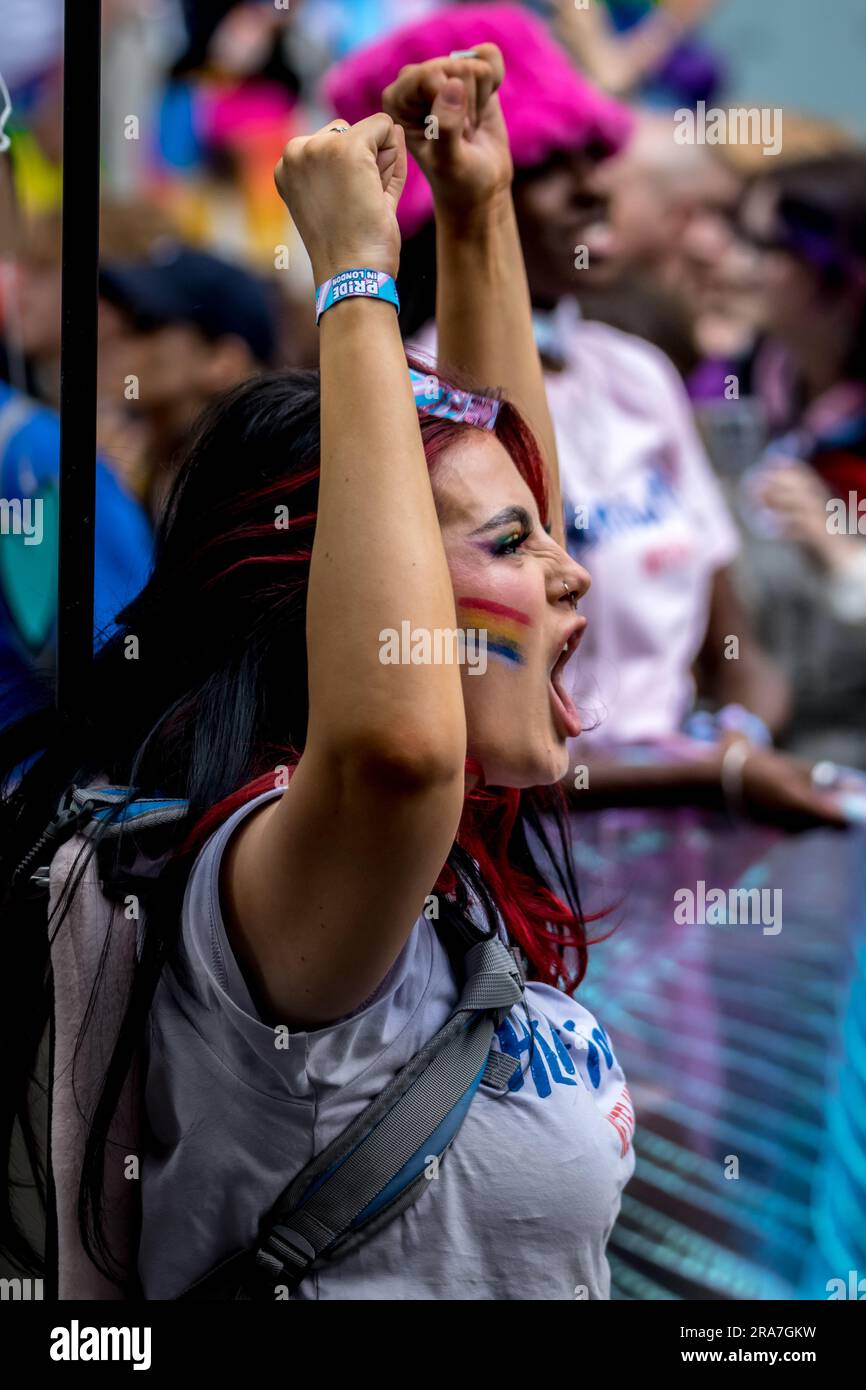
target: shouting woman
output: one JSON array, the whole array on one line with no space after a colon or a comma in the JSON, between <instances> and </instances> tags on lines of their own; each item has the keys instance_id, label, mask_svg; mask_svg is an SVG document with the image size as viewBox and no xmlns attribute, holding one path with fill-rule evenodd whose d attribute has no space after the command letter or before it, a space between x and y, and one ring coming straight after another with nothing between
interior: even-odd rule
<instances>
[{"instance_id":1,"label":"shouting woman","mask_svg":"<svg viewBox=\"0 0 866 1390\"><path fill-rule=\"evenodd\" d=\"M4 1048L17 1059L13 1100L28 1140L27 1084L48 1009L53 1008L51 1159L56 1236L45 1257L64 1297L290 1296L305 1299L551 1299L610 1296L605 1247L634 1164L629 1094L605 1029L571 997L586 968L587 942L555 791L580 724L562 677L587 621L576 609L590 578L563 547L555 452L510 190L512 165L497 93L503 74L499 50L487 45L406 71L387 97L417 145L427 113L440 123L435 153L427 162L439 219L439 329L442 360L454 349L493 390L484 395L409 370L393 306L401 245L396 212L407 169L404 126L381 112L350 127L342 119L284 149L276 182L308 249L318 289L320 372L273 376L240 386L204 417L172 491L150 580L98 657L86 724L59 729L48 712L15 731L4 811ZM13 1204L4 1211L4 1245L20 1264L33 1257ZM481 1019L493 1016L489 1053L464 1064ZM457 1099L440 1124L436 1098L451 1086ZM38 893L50 883L49 950Z\"/></svg>"}]
</instances>

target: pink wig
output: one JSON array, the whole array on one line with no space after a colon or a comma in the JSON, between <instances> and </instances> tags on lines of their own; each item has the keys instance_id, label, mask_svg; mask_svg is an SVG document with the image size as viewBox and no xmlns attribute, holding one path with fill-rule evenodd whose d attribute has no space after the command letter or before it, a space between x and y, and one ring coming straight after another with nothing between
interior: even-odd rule
<instances>
[{"instance_id":1,"label":"pink wig","mask_svg":"<svg viewBox=\"0 0 866 1390\"><path fill-rule=\"evenodd\" d=\"M580 150L593 143L613 154L625 145L633 120L628 109L599 91L580 75L541 22L514 4L478 4L453 6L397 30L352 55L332 70L324 82L325 96L337 114L352 124L381 109L382 93L404 66L493 41L502 51L507 72L500 96L516 168L530 168L546 161L554 152ZM405 235L413 236L432 216L432 197L428 183L411 157L408 182L400 204L400 224Z\"/></svg>"}]
</instances>

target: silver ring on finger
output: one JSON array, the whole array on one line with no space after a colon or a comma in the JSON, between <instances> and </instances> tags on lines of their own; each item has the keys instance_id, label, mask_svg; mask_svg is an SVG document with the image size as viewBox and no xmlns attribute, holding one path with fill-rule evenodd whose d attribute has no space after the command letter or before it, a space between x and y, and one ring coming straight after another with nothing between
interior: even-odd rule
<instances>
[{"instance_id":1,"label":"silver ring on finger","mask_svg":"<svg viewBox=\"0 0 866 1390\"><path fill-rule=\"evenodd\" d=\"M449 57L452 59L464 58L469 59L475 59L479 56L476 49L469 49L465 50L455 50L450 53Z\"/></svg>"},{"instance_id":2,"label":"silver ring on finger","mask_svg":"<svg viewBox=\"0 0 866 1390\"><path fill-rule=\"evenodd\" d=\"M815 763L811 770L811 780L814 786L824 789L834 787L839 780L839 769L834 762L827 760L822 760Z\"/></svg>"},{"instance_id":3,"label":"silver ring on finger","mask_svg":"<svg viewBox=\"0 0 866 1390\"><path fill-rule=\"evenodd\" d=\"M350 126L334 126L328 128L330 133L336 133L343 134L348 133Z\"/></svg>"}]
</instances>

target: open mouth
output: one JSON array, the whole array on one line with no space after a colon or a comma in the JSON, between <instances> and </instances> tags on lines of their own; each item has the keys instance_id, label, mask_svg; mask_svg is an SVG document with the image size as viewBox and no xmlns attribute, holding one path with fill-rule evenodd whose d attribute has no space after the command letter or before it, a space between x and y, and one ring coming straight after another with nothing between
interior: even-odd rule
<instances>
[{"instance_id":1,"label":"open mouth","mask_svg":"<svg viewBox=\"0 0 866 1390\"><path fill-rule=\"evenodd\" d=\"M582 732L581 720L576 707L566 688L565 679L565 668L579 645L588 621L582 617L577 620L554 663L550 675L551 705L557 730L562 738L575 738Z\"/></svg>"}]
</instances>

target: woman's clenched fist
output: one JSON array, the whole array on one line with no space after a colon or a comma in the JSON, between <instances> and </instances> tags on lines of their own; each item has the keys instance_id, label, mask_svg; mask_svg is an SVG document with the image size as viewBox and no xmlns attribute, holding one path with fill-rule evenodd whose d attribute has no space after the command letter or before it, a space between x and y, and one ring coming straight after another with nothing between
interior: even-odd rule
<instances>
[{"instance_id":1,"label":"woman's clenched fist","mask_svg":"<svg viewBox=\"0 0 866 1390\"><path fill-rule=\"evenodd\" d=\"M313 136L293 139L286 146L275 171L276 185L295 223L311 259L317 285L346 269L369 268L397 276L401 243L396 210L406 181L407 161L404 131L387 115L381 112L351 126L337 117Z\"/></svg>"}]
</instances>

